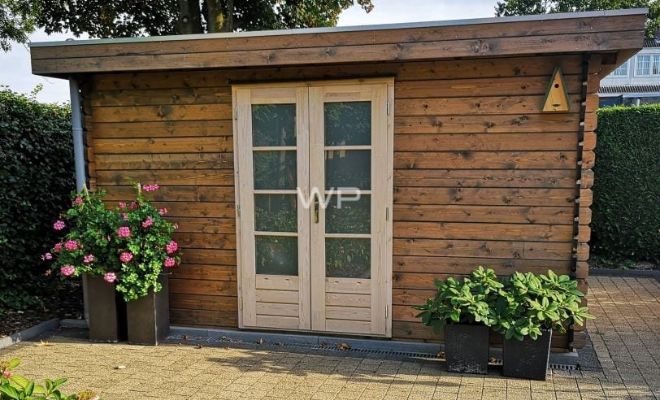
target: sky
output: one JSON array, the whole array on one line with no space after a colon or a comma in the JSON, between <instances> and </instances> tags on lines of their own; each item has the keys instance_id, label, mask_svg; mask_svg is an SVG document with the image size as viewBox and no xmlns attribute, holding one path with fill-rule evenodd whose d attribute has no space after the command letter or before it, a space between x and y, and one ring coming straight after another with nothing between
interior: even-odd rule
<instances>
[{"instance_id":1,"label":"sky","mask_svg":"<svg viewBox=\"0 0 660 400\"><path fill-rule=\"evenodd\" d=\"M357 5L341 13L338 25L343 26L442 20L490 17L494 15L495 0L371 0L375 8L368 14ZM0 86L7 86L14 91L28 94L39 84L43 84L43 89L35 97L41 102L69 102L68 81L60 79L40 77L31 74L29 50L27 45L13 44L11 52L5 53L0 50ZM41 29L29 36L32 42L51 41L59 41L73 38L74 35L60 34L47 35Z\"/></svg>"}]
</instances>

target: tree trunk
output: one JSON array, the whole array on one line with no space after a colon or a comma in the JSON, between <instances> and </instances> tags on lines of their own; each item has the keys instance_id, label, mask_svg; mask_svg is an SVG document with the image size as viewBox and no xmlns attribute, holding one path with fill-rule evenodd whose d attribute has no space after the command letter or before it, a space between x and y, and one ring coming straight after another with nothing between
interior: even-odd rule
<instances>
[{"instance_id":1,"label":"tree trunk","mask_svg":"<svg viewBox=\"0 0 660 400\"><path fill-rule=\"evenodd\" d=\"M207 18L207 27L208 33L212 33L217 32L218 28L218 0L208 0L206 1L208 13Z\"/></svg>"},{"instance_id":2,"label":"tree trunk","mask_svg":"<svg viewBox=\"0 0 660 400\"><path fill-rule=\"evenodd\" d=\"M234 29L233 18L234 4L234 0L226 0L222 28L221 30L224 32L232 32Z\"/></svg>"},{"instance_id":3,"label":"tree trunk","mask_svg":"<svg viewBox=\"0 0 660 400\"><path fill-rule=\"evenodd\" d=\"M177 27L178 34L187 34L202 33L201 16L201 12L199 2L195 0L177 0L179 11L179 17Z\"/></svg>"}]
</instances>

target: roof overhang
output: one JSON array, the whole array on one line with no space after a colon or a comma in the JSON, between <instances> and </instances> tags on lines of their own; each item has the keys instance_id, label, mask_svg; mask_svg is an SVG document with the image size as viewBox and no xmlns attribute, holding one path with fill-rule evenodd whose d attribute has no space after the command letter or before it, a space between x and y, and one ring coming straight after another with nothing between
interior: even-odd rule
<instances>
[{"instance_id":1,"label":"roof overhang","mask_svg":"<svg viewBox=\"0 0 660 400\"><path fill-rule=\"evenodd\" d=\"M60 77L76 74L133 71L144 71L331 64L365 62L393 62L556 53L575 53L588 52L608 54L606 61L614 68L642 48L647 9L550 14L529 16L346 27L210 34L45 42L30 44L33 74Z\"/></svg>"}]
</instances>

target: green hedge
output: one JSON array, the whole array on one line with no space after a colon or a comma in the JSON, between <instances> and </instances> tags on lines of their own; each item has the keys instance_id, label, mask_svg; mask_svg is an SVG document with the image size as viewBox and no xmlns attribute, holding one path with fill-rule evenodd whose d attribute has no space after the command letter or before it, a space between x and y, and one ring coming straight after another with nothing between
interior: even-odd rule
<instances>
[{"instance_id":1,"label":"green hedge","mask_svg":"<svg viewBox=\"0 0 660 400\"><path fill-rule=\"evenodd\" d=\"M629 259L639 261L660 261L660 104L635 107L609 107L598 110L598 142L596 150L596 156L592 232L592 246L594 254L613 259Z\"/></svg>"},{"instance_id":2,"label":"green hedge","mask_svg":"<svg viewBox=\"0 0 660 400\"><path fill-rule=\"evenodd\" d=\"M6 90L0 90L0 258L2 262L0 269L0 315L3 308L22 308L38 301L38 295L44 287L43 273L45 269L40 259L40 254L56 240L51 226L60 211L67 205L71 191L75 189L72 144L70 129L70 108L66 106L39 103L29 97Z\"/></svg>"}]
</instances>

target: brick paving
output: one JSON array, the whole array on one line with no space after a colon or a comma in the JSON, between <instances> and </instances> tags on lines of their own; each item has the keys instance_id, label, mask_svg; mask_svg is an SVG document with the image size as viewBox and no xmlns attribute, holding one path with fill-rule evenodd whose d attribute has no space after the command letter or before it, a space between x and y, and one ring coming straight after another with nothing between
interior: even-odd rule
<instances>
[{"instance_id":1,"label":"brick paving","mask_svg":"<svg viewBox=\"0 0 660 400\"><path fill-rule=\"evenodd\" d=\"M592 350L598 358L579 371L554 371L545 382L509 379L497 375L475 376L446 373L436 362L399 361L327 355L304 354L269 350L167 345L156 347L131 346L122 344L97 344L56 335L41 343L22 343L0 351L0 360L18 356L24 361L17 372L32 377L70 377L64 391L95 390L105 399L410 399L482 399L486 400L565 399L660 399L660 282L651 278L626 278L590 277L589 301L591 310L598 318L589 325Z\"/></svg>"}]
</instances>

